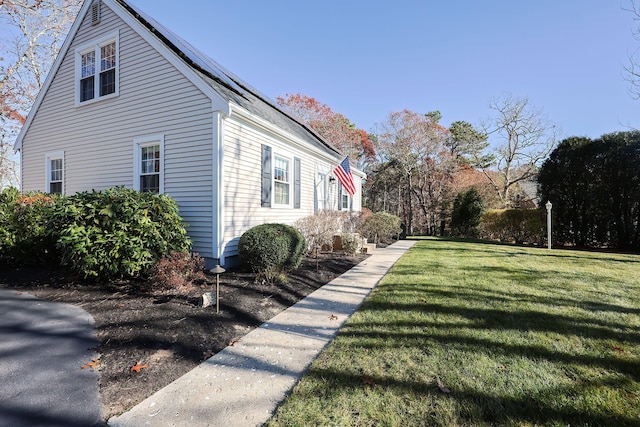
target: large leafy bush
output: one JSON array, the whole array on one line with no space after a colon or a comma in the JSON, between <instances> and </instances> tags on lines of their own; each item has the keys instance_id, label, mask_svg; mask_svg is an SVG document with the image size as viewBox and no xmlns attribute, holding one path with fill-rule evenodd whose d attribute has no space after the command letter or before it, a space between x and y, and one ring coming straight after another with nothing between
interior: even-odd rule
<instances>
[{"instance_id":1,"label":"large leafy bush","mask_svg":"<svg viewBox=\"0 0 640 427\"><path fill-rule=\"evenodd\" d=\"M117 187L100 192L95 191L79 193L69 197L56 207L56 219L60 224L58 248L61 252L61 262L73 270L86 276L101 278L122 277L135 277L148 271L161 256L173 252L189 252L190 241L186 234L186 230L179 215L176 202L168 196L139 192L121 187Z\"/></svg>"},{"instance_id":2,"label":"large leafy bush","mask_svg":"<svg viewBox=\"0 0 640 427\"><path fill-rule=\"evenodd\" d=\"M241 263L253 272L257 273L266 280L272 282L282 277L282 274L295 269L300 265L306 250L306 244L305 239L299 231L289 225L269 223L257 226L247 230L239 239L239 254Z\"/></svg>"},{"instance_id":3,"label":"large leafy bush","mask_svg":"<svg viewBox=\"0 0 640 427\"><path fill-rule=\"evenodd\" d=\"M15 188L11 187L5 189L0 192L0 262L6 262L11 259L11 253L14 249L16 237L15 229L16 217L16 203L20 195L19 191Z\"/></svg>"},{"instance_id":4,"label":"large leafy bush","mask_svg":"<svg viewBox=\"0 0 640 427\"><path fill-rule=\"evenodd\" d=\"M55 206L59 201L58 197L37 192L33 192L22 195L16 188L6 188L0 194L0 261L14 265L35 264L42 265L56 260L55 244L56 238L50 231L52 228L51 223Z\"/></svg>"}]
</instances>

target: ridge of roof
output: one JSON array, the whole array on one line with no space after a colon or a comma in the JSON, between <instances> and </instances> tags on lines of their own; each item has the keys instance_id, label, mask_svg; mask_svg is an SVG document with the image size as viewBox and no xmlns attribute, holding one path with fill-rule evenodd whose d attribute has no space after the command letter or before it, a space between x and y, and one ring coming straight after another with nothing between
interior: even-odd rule
<instances>
[{"instance_id":1,"label":"ridge of roof","mask_svg":"<svg viewBox=\"0 0 640 427\"><path fill-rule=\"evenodd\" d=\"M313 129L291 114L281 108L272 100L225 68L152 17L130 2L125 0L115 0L122 6L138 21L190 66L244 99L248 102L253 102L251 95L300 127L324 146L339 155L343 155L333 144L323 138Z\"/></svg>"}]
</instances>

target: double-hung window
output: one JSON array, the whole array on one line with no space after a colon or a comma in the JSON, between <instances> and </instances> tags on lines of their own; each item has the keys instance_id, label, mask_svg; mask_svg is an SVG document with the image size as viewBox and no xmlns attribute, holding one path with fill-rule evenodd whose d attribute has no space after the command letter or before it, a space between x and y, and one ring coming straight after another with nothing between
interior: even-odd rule
<instances>
[{"instance_id":1,"label":"double-hung window","mask_svg":"<svg viewBox=\"0 0 640 427\"><path fill-rule=\"evenodd\" d=\"M140 191L159 193L160 187L160 145L151 145L147 146L141 147L141 160L140 183Z\"/></svg>"},{"instance_id":2,"label":"double-hung window","mask_svg":"<svg viewBox=\"0 0 640 427\"><path fill-rule=\"evenodd\" d=\"M119 62L118 55L118 33L116 32L92 43L80 47L76 49L77 72L76 101L80 104L100 99L105 97L118 95L118 66Z\"/></svg>"},{"instance_id":3,"label":"double-hung window","mask_svg":"<svg viewBox=\"0 0 640 427\"><path fill-rule=\"evenodd\" d=\"M274 158L274 173L273 177L274 181L274 205L283 205L287 206L290 204L291 172L291 160L275 155Z\"/></svg>"},{"instance_id":4,"label":"double-hung window","mask_svg":"<svg viewBox=\"0 0 640 427\"><path fill-rule=\"evenodd\" d=\"M45 156L46 189L47 192L53 194L63 194L64 190L64 152L60 151L61 152L47 153Z\"/></svg>"},{"instance_id":5,"label":"double-hung window","mask_svg":"<svg viewBox=\"0 0 640 427\"><path fill-rule=\"evenodd\" d=\"M115 93L116 89L116 42L112 41L107 44L100 47L100 81L99 85L100 91L100 96L104 96Z\"/></svg>"},{"instance_id":6,"label":"double-hung window","mask_svg":"<svg viewBox=\"0 0 640 427\"><path fill-rule=\"evenodd\" d=\"M164 159L163 157L164 135L140 138L134 140L134 189L144 192L164 193Z\"/></svg>"},{"instance_id":7,"label":"double-hung window","mask_svg":"<svg viewBox=\"0 0 640 427\"><path fill-rule=\"evenodd\" d=\"M273 152L273 147L263 144L261 147L261 186L260 190L261 198L261 207L272 208L270 207L301 209L302 195L301 189L302 185L301 158L297 157L291 157Z\"/></svg>"},{"instance_id":8,"label":"double-hung window","mask_svg":"<svg viewBox=\"0 0 640 427\"><path fill-rule=\"evenodd\" d=\"M340 200L339 201L341 210L346 210L350 209L350 199L349 195L345 189L341 188Z\"/></svg>"}]
</instances>

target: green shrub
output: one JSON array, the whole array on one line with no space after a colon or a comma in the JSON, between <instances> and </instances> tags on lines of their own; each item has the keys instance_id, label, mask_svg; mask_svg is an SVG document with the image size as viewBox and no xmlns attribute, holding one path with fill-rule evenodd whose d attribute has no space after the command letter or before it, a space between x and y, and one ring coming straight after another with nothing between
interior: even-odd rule
<instances>
[{"instance_id":1,"label":"green shrub","mask_svg":"<svg viewBox=\"0 0 640 427\"><path fill-rule=\"evenodd\" d=\"M344 252L350 255L355 255L359 248L359 243L358 239L356 235L351 233L342 233L340 237L341 237L342 248Z\"/></svg>"},{"instance_id":2,"label":"green shrub","mask_svg":"<svg viewBox=\"0 0 640 427\"><path fill-rule=\"evenodd\" d=\"M518 244L526 243L537 244L542 244L545 236L545 211L542 209L509 209L507 210L495 210L487 211L482 217L479 228L481 237L487 239L498 240L502 242L514 242Z\"/></svg>"},{"instance_id":3,"label":"green shrub","mask_svg":"<svg viewBox=\"0 0 640 427\"><path fill-rule=\"evenodd\" d=\"M34 192L21 195L16 188L4 189L0 195L0 261L17 265L42 265L56 261L57 257L55 249L56 236L51 225L54 215L55 205L60 201L57 196Z\"/></svg>"},{"instance_id":4,"label":"green shrub","mask_svg":"<svg viewBox=\"0 0 640 427\"><path fill-rule=\"evenodd\" d=\"M299 231L287 224L262 224L247 230L239 239L239 253L241 264L271 283L282 281L282 274L296 269L300 264L306 250L306 244L305 239Z\"/></svg>"},{"instance_id":5,"label":"green shrub","mask_svg":"<svg viewBox=\"0 0 640 427\"><path fill-rule=\"evenodd\" d=\"M371 240L375 243L392 241L393 237L401 232L401 221L399 217L385 212L376 212L365 219L363 224L358 231L362 235Z\"/></svg>"},{"instance_id":6,"label":"green shrub","mask_svg":"<svg viewBox=\"0 0 640 427\"><path fill-rule=\"evenodd\" d=\"M473 187L465 191L460 192L455 198L453 206L451 224L452 234L465 237L478 237L478 229L484 210L484 204L480 195L476 189Z\"/></svg>"},{"instance_id":7,"label":"green shrub","mask_svg":"<svg viewBox=\"0 0 640 427\"><path fill-rule=\"evenodd\" d=\"M0 191L0 262L7 262L12 258L11 254L14 250L16 238L15 228L17 201L20 196L20 191L13 187L9 187Z\"/></svg>"},{"instance_id":8,"label":"green shrub","mask_svg":"<svg viewBox=\"0 0 640 427\"><path fill-rule=\"evenodd\" d=\"M59 229L58 247L61 252L61 263L84 276L104 279L119 277L136 277L146 272L164 255L173 252L188 252L190 248L190 241L186 234L186 230L179 215L176 202L166 195L139 192L121 187L116 187L100 192L95 191L79 193L73 196L67 197L65 202L57 205L55 214Z\"/></svg>"}]
</instances>

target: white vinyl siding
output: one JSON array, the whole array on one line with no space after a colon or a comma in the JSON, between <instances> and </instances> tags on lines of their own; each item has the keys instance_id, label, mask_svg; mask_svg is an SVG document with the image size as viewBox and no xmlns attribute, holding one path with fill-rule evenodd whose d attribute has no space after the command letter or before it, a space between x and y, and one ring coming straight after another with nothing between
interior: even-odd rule
<instances>
[{"instance_id":1,"label":"white vinyl siding","mask_svg":"<svg viewBox=\"0 0 640 427\"><path fill-rule=\"evenodd\" d=\"M116 15L102 2L101 23L92 27L89 14L82 24L67 54L64 58L23 140L22 154L23 170L22 187L24 191L44 190L45 163L43 159L46 152L65 150L65 195L93 189L100 190L119 185L134 189L134 164L132 156L132 141L137 138L153 135L164 134L164 192L176 200L190 236L193 241L193 250L206 257L212 256L212 115L211 100ZM90 44L117 29L119 33L119 96L75 108L76 62L76 47Z\"/></svg>"},{"instance_id":2,"label":"white vinyl siding","mask_svg":"<svg viewBox=\"0 0 640 427\"><path fill-rule=\"evenodd\" d=\"M307 150L293 148L289 143L257 127L237 115L233 114L225 120L224 133L225 146L224 157L224 180L225 184L224 211L224 240L227 256L237 255L237 238L250 228L256 225L271 222L283 223L291 225L297 220L306 216L313 215L316 205L314 188L317 178L318 164L322 170L330 171L331 163L320 158ZM281 156L290 160L290 176L293 176L294 158L300 158L300 208L296 210L291 203L288 208L268 207L261 207L261 160L263 144L272 147L272 161ZM293 185L292 183L290 199L293 200Z\"/></svg>"}]
</instances>

